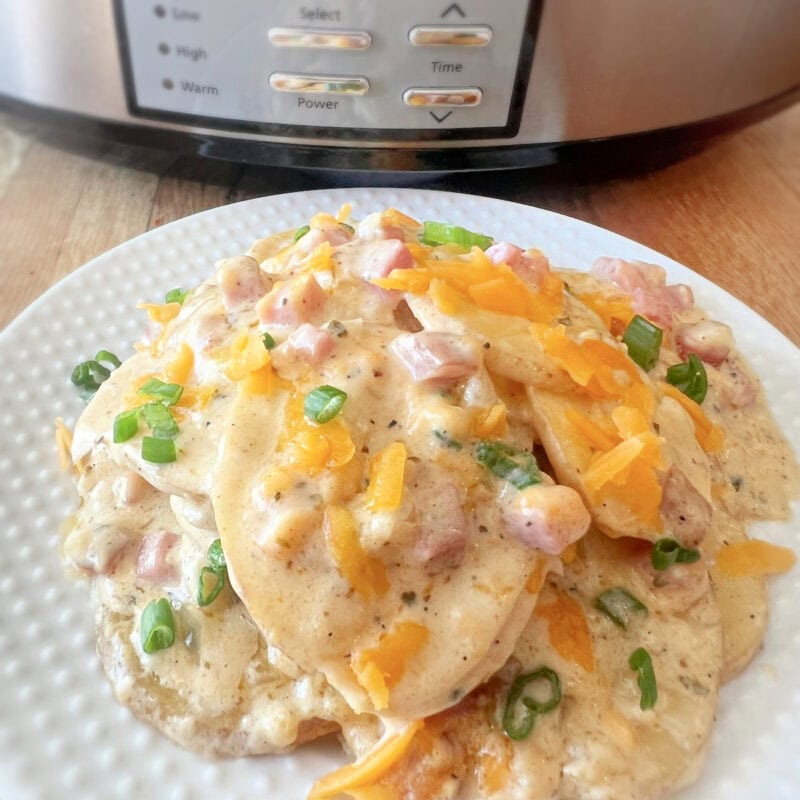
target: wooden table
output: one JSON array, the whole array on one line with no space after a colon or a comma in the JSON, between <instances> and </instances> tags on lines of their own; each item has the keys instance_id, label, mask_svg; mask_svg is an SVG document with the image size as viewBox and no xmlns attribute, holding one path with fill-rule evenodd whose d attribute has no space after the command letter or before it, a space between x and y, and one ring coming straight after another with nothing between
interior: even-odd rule
<instances>
[{"instance_id":1,"label":"wooden table","mask_svg":"<svg viewBox=\"0 0 800 800\"><path fill-rule=\"evenodd\" d=\"M736 133L677 163L622 178L600 179L588 172L554 173L546 169L441 178L424 185L498 196L558 211L597 224L644 243L693 268L744 301L800 346L800 109L799 105ZM13 117L0 115L0 261L4 285L0 297L0 330L50 285L93 257L139 233L197 211L256 196L331 185L326 176L260 167L246 167L108 143L76 145L51 131Z\"/></svg>"}]
</instances>

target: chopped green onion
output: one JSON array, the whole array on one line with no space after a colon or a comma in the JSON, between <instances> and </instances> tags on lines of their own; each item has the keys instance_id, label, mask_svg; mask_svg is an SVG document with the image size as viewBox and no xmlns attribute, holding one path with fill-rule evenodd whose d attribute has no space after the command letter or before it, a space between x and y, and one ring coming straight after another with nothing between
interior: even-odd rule
<instances>
[{"instance_id":1,"label":"chopped green onion","mask_svg":"<svg viewBox=\"0 0 800 800\"><path fill-rule=\"evenodd\" d=\"M212 567L203 567L200 572L198 582L197 602L200 607L204 607L210 605L218 596L225 584L225 570L219 570ZM213 577L213 583L209 583L212 577Z\"/></svg>"},{"instance_id":2,"label":"chopped green onion","mask_svg":"<svg viewBox=\"0 0 800 800\"><path fill-rule=\"evenodd\" d=\"M262 341L266 350L271 350L276 347L276 341L269 332L265 332L262 337Z\"/></svg>"},{"instance_id":3,"label":"chopped green onion","mask_svg":"<svg viewBox=\"0 0 800 800\"><path fill-rule=\"evenodd\" d=\"M155 397L169 405L175 405L179 400L183 393L183 386L172 383L166 383L156 378L152 378L139 388L138 393L150 396Z\"/></svg>"},{"instance_id":4,"label":"chopped green onion","mask_svg":"<svg viewBox=\"0 0 800 800\"><path fill-rule=\"evenodd\" d=\"M346 393L330 385L324 385L314 389L306 396L304 404L304 412L306 417L319 423L324 423L328 422L338 415L342 409L347 398Z\"/></svg>"},{"instance_id":5,"label":"chopped green onion","mask_svg":"<svg viewBox=\"0 0 800 800\"><path fill-rule=\"evenodd\" d=\"M116 355L105 349L98 351L95 357L95 361L102 363L107 362L112 364L112 369L115 369L121 366L121 361Z\"/></svg>"},{"instance_id":6,"label":"chopped green onion","mask_svg":"<svg viewBox=\"0 0 800 800\"><path fill-rule=\"evenodd\" d=\"M121 362L114 354L106 350L100 350L93 359L82 362L75 366L71 374L71 382L78 388L81 399L88 402L106 379L110 376L111 371L119 367ZM111 368L104 366L102 362L111 363Z\"/></svg>"},{"instance_id":7,"label":"chopped green onion","mask_svg":"<svg viewBox=\"0 0 800 800\"><path fill-rule=\"evenodd\" d=\"M148 436L144 436L142 440L141 454L143 459L152 463L157 463L161 464L174 462L177 458L177 454L175 444L173 440L168 438L160 438Z\"/></svg>"},{"instance_id":8,"label":"chopped green onion","mask_svg":"<svg viewBox=\"0 0 800 800\"><path fill-rule=\"evenodd\" d=\"M209 563L213 569L226 569L227 566L225 556L222 548L220 539L217 539L212 542L207 551L207 555Z\"/></svg>"},{"instance_id":9,"label":"chopped green onion","mask_svg":"<svg viewBox=\"0 0 800 800\"><path fill-rule=\"evenodd\" d=\"M630 655L628 663L631 669L637 672L637 682L641 693L640 702L640 710L646 710L651 709L655 705L658 696L656 680L651 657L647 650L643 648L639 648Z\"/></svg>"},{"instance_id":10,"label":"chopped green onion","mask_svg":"<svg viewBox=\"0 0 800 800\"><path fill-rule=\"evenodd\" d=\"M557 707L561 700L561 684L557 673L547 667L542 667L535 671L518 677L511 686L507 698L502 720L503 728L508 737L517 741L526 739L530 734L537 717L549 712ZM540 685L549 684L549 696L544 700L538 700L533 696L526 694L529 684Z\"/></svg>"},{"instance_id":11,"label":"chopped green onion","mask_svg":"<svg viewBox=\"0 0 800 800\"><path fill-rule=\"evenodd\" d=\"M630 358L645 371L651 370L655 365L658 358L663 337L663 331L641 316L635 315L627 327L621 340L627 347Z\"/></svg>"},{"instance_id":12,"label":"chopped green onion","mask_svg":"<svg viewBox=\"0 0 800 800\"><path fill-rule=\"evenodd\" d=\"M467 250L477 246L482 250L487 249L493 242L492 238L482 234L470 231L462 227L440 222L426 221L423 224L423 232L420 238L421 243L431 246L436 246L446 244L456 244Z\"/></svg>"},{"instance_id":13,"label":"chopped green onion","mask_svg":"<svg viewBox=\"0 0 800 800\"><path fill-rule=\"evenodd\" d=\"M153 435L158 438L172 439L180 432L178 426L171 412L168 407L160 403L152 402L141 407L141 412Z\"/></svg>"},{"instance_id":14,"label":"chopped green onion","mask_svg":"<svg viewBox=\"0 0 800 800\"><path fill-rule=\"evenodd\" d=\"M478 444L476 450L476 458L479 463L497 476L507 480L520 490L534 484L541 483L541 476L534 454L524 450L519 450L505 443L497 441L483 441Z\"/></svg>"},{"instance_id":15,"label":"chopped green onion","mask_svg":"<svg viewBox=\"0 0 800 800\"><path fill-rule=\"evenodd\" d=\"M341 222L340 221L339 225L346 230L351 233L355 233L355 228L351 225L347 223Z\"/></svg>"},{"instance_id":16,"label":"chopped green onion","mask_svg":"<svg viewBox=\"0 0 800 800\"><path fill-rule=\"evenodd\" d=\"M293 237L293 242L296 242L310 231L310 227L308 224L297 229Z\"/></svg>"},{"instance_id":17,"label":"chopped green onion","mask_svg":"<svg viewBox=\"0 0 800 800\"><path fill-rule=\"evenodd\" d=\"M460 441L453 439L446 435L446 433L442 431L434 429L433 432L434 436L445 446L451 449L457 450L461 450L463 446Z\"/></svg>"},{"instance_id":18,"label":"chopped green onion","mask_svg":"<svg viewBox=\"0 0 800 800\"><path fill-rule=\"evenodd\" d=\"M211 604L217 597L225 584L227 573L226 562L220 539L215 539L208 548L207 554L209 565L202 568L198 579L197 601L200 608ZM213 583L209 583L213 575Z\"/></svg>"},{"instance_id":19,"label":"chopped green onion","mask_svg":"<svg viewBox=\"0 0 800 800\"><path fill-rule=\"evenodd\" d=\"M665 570L676 563L693 563L699 560L701 555L697 549L685 548L676 540L668 538L661 538L654 543L651 553L651 563L655 569L661 571Z\"/></svg>"},{"instance_id":20,"label":"chopped green onion","mask_svg":"<svg viewBox=\"0 0 800 800\"><path fill-rule=\"evenodd\" d=\"M146 654L150 654L168 648L173 644L175 636L173 613L169 602L165 597L158 600L152 600L146 607L142 613L140 623L142 648Z\"/></svg>"},{"instance_id":21,"label":"chopped green onion","mask_svg":"<svg viewBox=\"0 0 800 800\"><path fill-rule=\"evenodd\" d=\"M648 608L634 596L621 587L615 587L599 594L595 599L593 605L604 614L615 624L623 629L627 628L633 617L636 613L648 615Z\"/></svg>"},{"instance_id":22,"label":"chopped green onion","mask_svg":"<svg viewBox=\"0 0 800 800\"><path fill-rule=\"evenodd\" d=\"M667 382L679 389L685 395L700 405L705 399L708 387L708 383L706 371L702 362L694 353L688 355L688 362L671 366L667 369L666 376Z\"/></svg>"},{"instance_id":23,"label":"chopped green onion","mask_svg":"<svg viewBox=\"0 0 800 800\"><path fill-rule=\"evenodd\" d=\"M136 408L121 413L116 416L113 423L113 443L122 443L132 438L138 431L140 409Z\"/></svg>"},{"instance_id":24,"label":"chopped green onion","mask_svg":"<svg viewBox=\"0 0 800 800\"><path fill-rule=\"evenodd\" d=\"M166 303L174 303L183 304L190 290L184 290L180 288L174 288L166 293L165 300Z\"/></svg>"}]
</instances>

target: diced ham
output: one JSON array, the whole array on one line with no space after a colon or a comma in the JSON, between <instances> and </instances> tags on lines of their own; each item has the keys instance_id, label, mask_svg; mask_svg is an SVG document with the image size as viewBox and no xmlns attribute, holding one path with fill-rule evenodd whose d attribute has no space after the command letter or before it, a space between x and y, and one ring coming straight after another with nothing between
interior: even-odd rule
<instances>
[{"instance_id":1,"label":"diced ham","mask_svg":"<svg viewBox=\"0 0 800 800\"><path fill-rule=\"evenodd\" d=\"M673 465L668 472L664 483L660 511L668 529L676 539L689 546L694 546L701 542L710 526L712 513L711 503L691 482L683 470Z\"/></svg>"},{"instance_id":2,"label":"diced ham","mask_svg":"<svg viewBox=\"0 0 800 800\"><path fill-rule=\"evenodd\" d=\"M391 342L389 349L402 362L415 382L448 383L465 379L476 372L481 362L480 348L458 336L441 332L421 331L417 333L404 333L399 335Z\"/></svg>"},{"instance_id":3,"label":"diced ham","mask_svg":"<svg viewBox=\"0 0 800 800\"><path fill-rule=\"evenodd\" d=\"M581 498L576 491L567 486L542 483L531 486L512 494L504 505L503 514L507 526L519 540L530 547L552 555L559 554L570 544L581 538L587 531L591 518Z\"/></svg>"},{"instance_id":4,"label":"diced ham","mask_svg":"<svg viewBox=\"0 0 800 800\"><path fill-rule=\"evenodd\" d=\"M256 260L248 256L238 256L218 262L216 269L216 281L220 292L223 305L229 313L240 311L253 305L271 288L271 282L261 270Z\"/></svg>"},{"instance_id":5,"label":"diced ham","mask_svg":"<svg viewBox=\"0 0 800 800\"><path fill-rule=\"evenodd\" d=\"M381 212L373 212L366 217L356 226L355 235L357 238L365 241L384 240L404 240L403 232L400 227L386 223Z\"/></svg>"},{"instance_id":6,"label":"diced ham","mask_svg":"<svg viewBox=\"0 0 800 800\"><path fill-rule=\"evenodd\" d=\"M509 267L523 280L534 287L540 287L544 280L551 272L548 259L541 253L535 250L525 251L513 244L506 242L499 242L490 246L485 252L491 261L496 264L504 263Z\"/></svg>"},{"instance_id":7,"label":"diced ham","mask_svg":"<svg viewBox=\"0 0 800 800\"><path fill-rule=\"evenodd\" d=\"M467 521L461 503L461 495L455 484L447 484L427 487L418 494L417 500L423 507L417 510L420 521L415 542L412 549L414 560L423 565L431 572L457 567L463 559L467 540Z\"/></svg>"},{"instance_id":8,"label":"diced ham","mask_svg":"<svg viewBox=\"0 0 800 800\"><path fill-rule=\"evenodd\" d=\"M118 560L129 540L130 536L129 532L121 528L108 525L102 525L92 531L87 545L80 558L75 559L75 564L81 568L97 574L110 574L116 565Z\"/></svg>"},{"instance_id":9,"label":"diced ham","mask_svg":"<svg viewBox=\"0 0 800 800\"><path fill-rule=\"evenodd\" d=\"M179 536L171 532L161 530L155 533L145 535L142 539L138 554L136 574L140 578L154 582L165 583L173 581L177 577L175 567L167 561L169 553L179 540Z\"/></svg>"},{"instance_id":10,"label":"diced ham","mask_svg":"<svg viewBox=\"0 0 800 800\"><path fill-rule=\"evenodd\" d=\"M333 353L336 348L336 338L327 331L316 327L308 323L304 323L299 327L280 345L272 353L273 362L277 367L282 359L295 360L300 359L312 365L318 365Z\"/></svg>"},{"instance_id":11,"label":"diced ham","mask_svg":"<svg viewBox=\"0 0 800 800\"><path fill-rule=\"evenodd\" d=\"M272 290L259 301L256 307L259 317L264 324L281 325L294 327L311 320L323 307L328 297L312 275L298 275L284 282L276 283Z\"/></svg>"},{"instance_id":12,"label":"diced ham","mask_svg":"<svg viewBox=\"0 0 800 800\"><path fill-rule=\"evenodd\" d=\"M360 276L366 279L385 277L395 269L407 269L412 267L414 263L411 253L402 241L395 239L387 239L370 242L362 251L359 268Z\"/></svg>"},{"instance_id":13,"label":"diced ham","mask_svg":"<svg viewBox=\"0 0 800 800\"><path fill-rule=\"evenodd\" d=\"M710 320L703 320L697 323L679 327L675 333L675 340L679 354L685 359L691 352L703 361L718 366L726 359L733 345L733 339L731 329L725 324Z\"/></svg>"},{"instance_id":14,"label":"diced ham","mask_svg":"<svg viewBox=\"0 0 800 800\"><path fill-rule=\"evenodd\" d=\"M127 507L138 504L154 490L154 487L135 471L128 469L125 473L116 478L113 484L113 491L116 503L121 506Z\"/></svg>"},{"instance_id":15,"label":"diced ham","mask_svg":"<svg viewBox=\"0 0 800 800\"><path fill-rule=\"evenodd\" d=\"M672 325L673 317L675 313L692 307L694 300L691 289L684 284L666 285L666 272L659 266L637 261L631 262L616 258L600 257L594 263L590 271L599 278L612 282L624 293L632 297L634 311L655 323L668 328Z\"/></svg>"},{"instance_id":16,"label":"diced ham","mask_svg":"<svg viewBox=\"0 0 800 800\"><path fill-rule=\"evenodd\" d=\"M756 401L758 394L757 382L746 373L735 356L730 355L721 366L720 371L709 382L716 386L719 394L720 405L723 410L731 408L742 409L751 407Z\"/></svg>"},{"instance_id":17,"label":"diced ham","mask_svg":"<svg viewBox=\"0 0 800 800\"><path fill-rule=\"evenodd\" d=\"M298 249L305 253L309 254L315 250L322 242L327 242L334 247L344 244L352 239L352 234L349 230L341 226L336 227L316 228L311 229L302 237L298 240L297 245Z\"/></svg>"}]
</instances>

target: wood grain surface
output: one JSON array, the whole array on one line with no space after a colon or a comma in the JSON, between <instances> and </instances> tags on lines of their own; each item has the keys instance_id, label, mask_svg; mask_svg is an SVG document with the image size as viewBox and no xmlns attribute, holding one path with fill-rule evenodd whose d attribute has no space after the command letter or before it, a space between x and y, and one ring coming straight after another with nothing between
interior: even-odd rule
<instances>
[{"instance_id":1,"label":"wood grain surface","mask_svg":"<svg viewBox=\"0 0 800 800\"><path fill-rule=\"evenodd\" d=\"M418 185L496 196L561 212L602 226L654 248L711 279L763 315L796 344L800 346L800 104L762 122L736 132L683 159L660 168L629 164L625 177L598 174L598 169L534 170L440 177ZM230 164L125 145L69 140L62 134L8 115L0 115L0 259L3 281L0 303L0 330L48 287L93 257L146 230L202 210L256 196L335 185L347 185L348 177Z\"/></svg>"}]
</instances>

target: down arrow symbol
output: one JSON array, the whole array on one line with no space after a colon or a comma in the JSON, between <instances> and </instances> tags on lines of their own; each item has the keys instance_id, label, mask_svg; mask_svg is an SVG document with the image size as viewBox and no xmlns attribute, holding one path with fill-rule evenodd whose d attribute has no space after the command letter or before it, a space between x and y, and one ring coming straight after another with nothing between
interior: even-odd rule
<instances>
[{"instance_id":1,"label":"down arrow symbol","mask_svg":"<svg viewBox=\"0 0 800 800\"><path fill-rule=\"evenodd\" d=\"M440 18L444 18L452 12L455 12L465 19L466 15L462 8L456 3L453 3L445 9L440 16Z\"/></svg>"},{"instance_id":2,"label":"down arrow symbol","mask_svg":"<svg viewBox=\"0 0 800 800\"><path fill-rule=\"evenodd\" d=\"M429 111L429 114L439 123L441 123L447 119L453 112L450 110L442 116L438 116L434 111Z\"/></svg>"}]
</instances>

